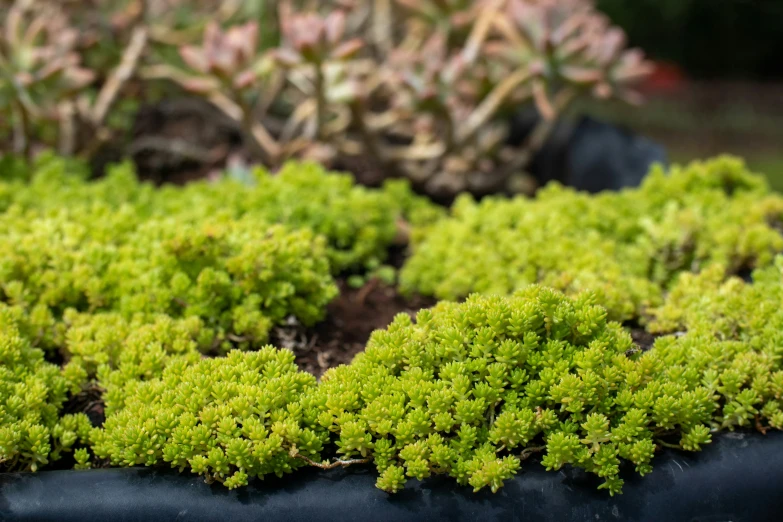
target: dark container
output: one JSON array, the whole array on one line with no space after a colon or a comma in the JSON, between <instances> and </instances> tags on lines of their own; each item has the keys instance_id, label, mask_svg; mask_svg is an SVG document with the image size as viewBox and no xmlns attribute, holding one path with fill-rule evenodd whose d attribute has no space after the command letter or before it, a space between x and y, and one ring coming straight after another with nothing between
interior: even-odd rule
<instances>
[{"instance_id":1,"label":"dark container","mask_svg":"<svg viewBox=\"0 0 783 522\"><path fill-rule=\"evenodd\" d=\"M491 521L580 522L609 520L648 522L777 522L783 520L783 434L777 432L764 435L753 433L722 434L701 452L692 454L664 449L654 462L654 472L643 478L628 470L623 494L612 497L596 488L598 483L593 477L573 469L547 473L537 462L524 462L523 471L495 494L488 491L473 493L470 488L460 487L450 478L437 477L420 482L412 480L401 493L391 496L375 488L376 472L368 467L324 472L313 469L301 470L290 476L253 482L247 487L231 491L217 484L209 485L194 475L142 468L8 474L0 475L0 519L11 521L121 522L130 521L302 521L402 521Z\"/></svg>"}]
</instances>

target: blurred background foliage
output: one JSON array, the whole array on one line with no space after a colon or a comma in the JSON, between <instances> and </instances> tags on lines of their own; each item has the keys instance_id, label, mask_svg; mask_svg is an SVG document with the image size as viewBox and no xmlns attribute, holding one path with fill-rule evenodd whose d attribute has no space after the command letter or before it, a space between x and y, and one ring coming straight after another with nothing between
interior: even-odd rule
<instances>
[{"instance_id":1,"label":"blurred background foliage","mask_svg":"<svg viewBox=\"0 0 783 522\"><path fill-rule=\"evenodd\" d=\"M367 45L359 57L392 75L368 75L339 56L332 91L320 99L329 109L312 111L306 118L291 114L294 108L318 105L318 89L307 88L314 71L313 63L288 63L283 87L278 76L268 80L267 91L274 104L261 100L266 115L288 118L267 126L284 151L278 157L302 156L334 163L336 139L351 133L358 139L337 144L337 149L373 150L361 141L355 104L362 103L366 128L387 142L381 177L392 167L436 193L435 184L450 193L472 187L462 179L479 179L502 170L499 166L525 162L540 133L534 133L521 152L502 147L503 125L497 126L499 116L532 100L539 110L556 108L559 116L589 115L627 127L666 146L671 161L686 161L726 152L746 157L751 168L767 174L775 188L783 190L783 110L782 1L774 0L340 0L278 2L274 0L0 0L0 68L10 69L0 90L0 115L22 85L31 94L0 120L0 147L15 140L10 122L27 106L35 106L35 121L25 122L30 134L65 151L124 138L132 143L123 153L133 155L142 172L168 168L165 157L150 154L147 148L179 140L199 147L167 147L178 154L195 158L210 171L228 164L235 145L244 102L259 105L255 92L261 78L268 78L271 62L257 54L276 49L306 45L314 20L305 13L318 13L322 24L330 12L346 12L343 44L358 36ZM557 66L558 48L569 48L562 41L546 44L539 38L542 28L570 27L574 10L592 13L592 4L627 35L627 43L602 25L586 39L596 49L641 48L656 67L639 87L647 103L632 110L612 97L630 98L618 88L625 80L608 82L596 75L596 51L567 69ZM184 106L156 106L156 101L183 93L175 77L198 89L218 79L220 67L199 71L199 55L221 40L229 53L243 29L258 42L246 61L255 68L254 77L246 70L229 71L230 80L247 91L224 99L222 114ZM490 90L516 70L531 73L514 93L502 98L482 121L480 134L458 132L489 98ZM50 41L25 50L33 40L19 36L20 23L7 16L13 4L31 14L20 26L36 28L35 17L45 3L68 16L52 15ZM280 7L286 4L297 12L288 36L281 33ZM581 95L558 108L555 95L582 82ZM466 70L464 57L475 56L468 41L469 27L483 46ZM621 77L642 76L646 63L630 61ZM533 52L523 56L513 31L531 40ZM209 22L219 21L226 34L213 32L212 45L204 37ZM495 34L488 39L477 28L481 19L491 19ZM183 65L182 49L191 60L188 78L168 66ZM369 171L365 161L336 162L349 170ZM29 62L13 56L36 56L37 64L19 76L19 66ZM448 75L460 77L460 88L441 92L439 82L456 85ZM101 158L102 151L88 150L99 162L117 160L116 154ZM131 78L123 79L123 58L131 58ZM487 9L507 4L495 17L480 17ZM59 59L58 68L44 67L47 53ZM264 140L264 128L243 130ZM281 139L274 127L294 130ZM517 182L512 191L528 191L527 184ZM551 14L539 20L533 6ZM496 190L500 185L492 179L484 190ZM200 97L212 101L217 91L205 92ZM475 142L466 147L460 142L461 134ZM442 42L423 38L440 34ZM431 149L438 154L432 160L425 153ZM371 83L374 96L365 95ZM504 60L507 66L492 70Z\"/></svg>"},{"instance_id":2,"label":"blurred background foliage","mask_svg":"<svg viewBox=\"0 0 783 522\"><path fill-rule=\"evenodd\" d=\"M641 47L660 66L649 82L648 102L639 111L627 111L615 106L589 106L589 112L626 125L657 140L666 146L674 162L726 152L745 156L753 169L766 174L776 190L783 190L783 62L783 33L780 29L783 18L783 2L775 0L599 0L596 6L627 32L630 44Z\"/></svg>"}]
</instances>

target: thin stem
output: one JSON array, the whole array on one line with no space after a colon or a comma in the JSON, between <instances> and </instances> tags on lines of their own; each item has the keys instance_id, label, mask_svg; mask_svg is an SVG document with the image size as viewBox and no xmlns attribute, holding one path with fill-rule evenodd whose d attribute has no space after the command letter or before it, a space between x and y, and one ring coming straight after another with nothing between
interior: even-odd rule
<instances>
[{"instance_id":1,"label":"thin stem","mask_svg":"<svg viewBox=\"0 0 783 522\"><path fill-rule=\"evenodd\" d=\"M149 31L147 27L142 24L134 29L127 47L125 49L120 64L112 73L98 95L92 114L92 123L96 128L103 126L106 118L124 85L129 81L136 71L142 55L147 46Z\"/></svg>"},{"instance_id":2,"label":"thin stem","mask_svg":"<svg viewBox=\"0 0 783 522\"><path fill-rule=\"evenodd\" d=\"M526 150L531 157L536 152L545 144L554 129L556 123L556 119L547 119L543 118L534 130L525 147ZM578 93L575 89L566 89L557 94L553 103L553 107L556 115L561 115L573 101Z\"/></svg>"},{"instance_id":3,"label":"thin stem","mask_svg":"<svg viewBox=\"0 0 783 522\"><path fill-rule=\"evenodd\" d=\"M29 158L30 154L30 132L31 134L29 115L26 109L22 103L15 100L13 103L17 117L14 121L14 144L15 152L25 158Z\"/></svg>"},{"instance_id":4,"label":"thin stem","mask_svg":"<svg viewBox=\"0 0 783 522\"><path fill-rule=\"evenodd\" d=\"M516 151L514 159L504 167L505 174L509 180L515 171L525 168L533 159L535 155L545 144L553 132L557 122L557 119L550 120L542 118L536 125L530 136L520 149ZM557 114L562 114L574 99L577 93L576 89L568 89L558 93L553 103Z\"/></svg>"},{"instance_id":5,"label":"thin stem","mask_svg":"<svg viewBox=\"0 0 783 522\"><path fill-rule=\"evenodd\" d=\"M392 43L392 31L393 25L391 0L377 0L373 2L372 11L372 33L374 42L376 46L382 53L387 54L391 49Z\"/></svg>"},{"instance_id":6,"label":"thin stem","mask_svg":"<svg viewBox=\"0 0 783 522\"><path fill-rule=\"evenodd\" d=\"M76 124L75 117L76 111L74 103L69 100L61 103L58 111L60 132L59 130L59 144L58 146L60 154L67 156L74 154L76 146Z\"/></svg>"},{"instance_id":7,"label":"thin stem","mask_svg":"<svg viewBox=\"0 0 783 522\"><path fill-rule=\"evenodd\" d=\"M762 424L759 414L755 415L755 426L756 430L760 432L762 435L766 435L770 428L769 427Z\"/></svg>"},{"instance_id":8,"label":"thin stem","mask_svg":"<svg viewBox=\"0 0 783 522\"><path fill-rule=\"evenodd\" d=\"M385 172L387 165L386 157L377 140L377 136L370 131L366 123L365 118L366 108L362 100L357 99L350 106L353 119L359 131L362 140L367 150L376 164L382 167Z\"/></svg>"},{"instance_id":9,"label":"thin stem","mask_svg":"<svg viewBox=\"0 0 783 522\"><path fill-rule=\"evenodd\" d=\"M277 158L270 148L271 146L272 138L255 118L255 105L246 103L242 99L242 93L235 91L234 96L236 106L241 110L240 122L245 135L249 138L247 141L253 155L261 161L265 161L270 167L274 167ZM231 100L225 99L230 102Z\"/></svg>"},{"instance_id":10,"label":"thin stem","mask_svg":"<svg viewBox=\"0 0 783 522\"><path fill-rule=\"evenodd\" d=\"M520 453L520 460L524 461L535 453L543 452L546 448L546 446L538 446L536 447L527 448Z\"/></svg>"},{"instance_id":11,"label":"thin stem","mask_svg":"<svg viewBox=\"0 0 783 522\"><path fill-rule=\"evenodd\" d=\"M323 66L321 62L315 63L315 85L314 83L316 102L316 135L319 140L324 140L324 128L326 117L326 103L325 82Z\"/></svg>"},{"instance_id":12,"label":"thin stem","mask_svg":"<svg viewBox=\"0 0 783 522\"><path fill-rule=\"evenodd\" d=\"M664 441L660 439L656 439L656 443L664 447L672 449L682 449L680 445L669 443Z\"/></svg>"},{"instance_id":13,"label":"thin stem","mask_svg":"<svg viewBox=\"0 0 783 522\"><path fill-rule=\"evenodd\" d=\"M520 85L530 79L532 75L527 69L521 68L514 72L494 88L482 102L470 115L461 127L456 139L457 145L463 143L471 138L495 113L508 96Z\"/></svg>"},{"instance_id":14,"label":"thin stem","mask_svg":"<svg viewBox=\"0 0 783 522\"><path fill-rule=\"evenodd\" d=\"M330 463L326 462L318 463L307 457L298 453L296 453L293 457L303 460L312 466L325 470L329 470L341 467L347 467L352 465L369 463L371 460L370 458L360 459L340 460L336 460Z\"/></svg>"},{"instance_id":15,"label":"thin stem","mask_svg":"<svg viewBox=\"0 0 783 522\"><path fill-rule=\"evenodd\" d=\"M200 163L213 163L216 159L211 152L195 145L191 144L187 141L182 139L163 139L158 136L147 136L135 140L128 146L128 153L133 156L142 151L154 151L163 152ZM178 303L182 300L174 299L174 302ZM185 303L181 306L187 306Z\"/></svg>"},{"instance_id":16,"label":"thin stem","mask_svg":"<svg viewBox=\"0 0 783 522\"><path fill-rule=\"evenodd\" d=\"M496 18L498 18L497 10L501 4L502 0L494 0L492 3L482 9L480 17L474 26L463 49L462 55L470 64L478 57L480 48L484 42Z\"/></svg>"},{"instance_id":17,"label":"thin stem","mask_svg":"<svg viewBox=\"0 0 783 522\"><path fill-rule=\"evenodd\" d=\"M238 101L233 100L217 90L208 94L204 97L230 118L239 123L248 140L248 144L254 155L262 161L266 160L269 166L275 166L280 157L281 147L261 123L255 120L252 108L241 106ZM185 74L172 67L163 65L144 67L140 72L141 76L147 79L164 79L172 81L186 87L189 79ZM241 101L241 97L236 98Z\"/></svg>"}]
</instances>

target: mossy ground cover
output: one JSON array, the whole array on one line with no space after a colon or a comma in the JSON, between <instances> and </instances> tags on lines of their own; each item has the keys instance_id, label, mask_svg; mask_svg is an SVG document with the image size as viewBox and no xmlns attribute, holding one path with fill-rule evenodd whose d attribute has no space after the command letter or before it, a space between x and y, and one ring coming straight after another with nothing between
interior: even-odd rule
<instances>
[{"instance_id":1,"label":"mossy ground cover","mask_svg":"<svg viewBox=\"0 0 783 522\"><path fill-rule=\"evenodd\" d=\"M81 180L78 167L49 155L27 172L19 164L5 163L0 190L0 393L0 464L5 470L38 469L71 451L77 467L156 465L197 473L234 489L256 476L290 473L303 466L375 465L380 488L395 493L408 481L443 473L475 489L497 489L537 453L548 470L574 465L598 476L610 494L622 492L621 468L627 464L643 475L653 470L655 450L665 445L696 452L722 429L783 429L783 370L780 366L781 297L783 200L737 159L724 158L651 174L641 188L591 197L552 185L535 198L462 200L447 212L414 195L402 183L371 191L311 165L290 165L276 177L259 170L252 186L225 181L159 189L138 183L126 165L97 183ZM400 274L400 289L445 299L414 317L403 313L373 334L364 353L316 378L298 368L291 350L266 344L280 325L317 323L337 294L337 277L377 274L404 221L410 224L411 253ZM87 388L101 391L107 420L94 427L83 413L64 415L64 403ZM632 321L657 338L650 350L641 350L624 324ZM735 277L753 271L752 283Z\"/></svg>"}]
</instances>

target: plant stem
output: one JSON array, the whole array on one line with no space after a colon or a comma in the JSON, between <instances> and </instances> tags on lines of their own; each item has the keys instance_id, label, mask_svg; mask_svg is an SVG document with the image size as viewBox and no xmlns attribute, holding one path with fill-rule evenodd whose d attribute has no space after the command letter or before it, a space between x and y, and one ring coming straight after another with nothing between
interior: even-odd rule
<instances>
[{"instance_id":1,"label":"plant stem","mask_svg":"<svg viewBox=\"0 0 783 522\"><path fill-rule=\"evenodd\" d=\"M280 146L261 123L255 120L253 109L245 104L240 106L241 96L237 95L237 102L220 92L216 90L203 96L222 112L240 125L253 155L261 161L265 161L269 167L274 167L280 158ZM177 69L166 65L157 65L143 68L139 74L146 79L163 79L171 81L183 86L187 86L188 77Z\"/></svg>"},{"instance_id":2,"label":"plant stem","mask_svg":"<svg viewBox=\"0 0 783 522\"><path fill-rule=\"evenodd\" d=\"M526 68L520 68L509 76L494 88L474 111L470 115L461 127L456 139L456 144L458 145L470 139L495 113L508 96L520 85L532 77L531 73Z\"/></svg>"},{"instance_id":3,"label":"plant stem","mask_svg":"<svg viewBox=\"0 0 783 522\"><path fill-rule=\"evenodd\" d=\"M387 54L391 49L393 43L392 38L393 21L392 16L392 8L390 0L374 0L372 7L372 33L374 42L376 46L382 53Z\"/></svg>"},{"instance_id":4,"label":"plant stem","mask_svg":"<svg viewBox=\"0 0 783 522\"><path fill-rule=\"evenodd\" d=\"M67 156L73 155L76 147L76 123L75 118L76 110L73 102L68 100L61 103L58 110L59 122L59 144L58 146L60 154Z\"/></svg>"},{"instance_id":5,"label":"plant stem","mask_svg":"<svg viewBox=\"0 0 783 522\"><path fill-rule=\"evenodd\" d=\"M550 119L542 118L532 133L524 147L525 154L528 156L526 163L532 160L532 156L545 144L554 129L556 122L556 118ZM556 116L561 115L576 97L577 91L574 89L566 89L557 94L553 102L553 106Z\"/></svg>"},{"instance_id":6,"label":"plant stem","mask_svg":"<svg viewBox=\"0 0 783 522\"><path fill-rule=\"evenodd\" d=\"M253 155L261 161L265 161L267 165L273 168L277 166L279 148L272 138L261 123L257 122L254 116L255 112L251 106L237 104L241 109L241 116L240 120L244 133L248 139L247 141Z\"/></svg>"},{"instance_id":7,"label":"plant stem","mask_svg":"<svg viewBox=\"0 0 783 522\"><path fill-rule=\"evenodd\" d=\"M537 446L539 447L535 447L527 448L520 453L520 460L525 460L531 456L532 454L541 452L545 450L547 446Z\"/></svg>"},{"instance_id":8,"label":"plant stem","mask_svg":"<svg viewBox=\"0 0 783 522\"><path fill-rule=\"evenodd\" d=\"M315 64L315 81L316 111L316 133L317 139L322 140L324 139L324 128L326 116L326 104L325 81L323 67L323 63L319 62Z\"/></svg>"},{"instance_id":9,"label":"plant stem","mask_svg":"<svg viewBox=\"0 0 783 522\"><path fill-rule=\"evenodd\" d=\"M667 448L674 449L682 449L680 445L669 443L664 441L660 439L657 439L656 442L660 445Z\"/></svg>"},{"instance_id":10,"label":"plant stem","mask_svg":"<svg viewBox=\"0 0 783 522\"><path fill-rule=\"evenodd\" d=\"M527 140L517 152L511 162L504 166L504 174L509 181L514 174L514 172L524 168L530 164L536 154L545 144L551 135L557 122L557 119L549 120L542 117ZM578 92L574 89L567 89L558 93L553 102L557 115L562 114L574 99Z\"/></svg>"},{"instance_id":11,"label":"plant stem","mask_svg":"<svg viewBox=\"0 0 783 522\"><path fill-rule=\"evenodd\" d=\"M497 11L503 0L493 0L491 3L482 9L480 17L474 26L463 48L462 55L469 63L473 63L478 56L480 49L484 42L494 22L498 17Z\"/></svg>"},{"instance_id":12,"label":"plant stem","mask_svg":"<svg viewBox=\"0 0 783 522\"><path fill-rule=\"evenodd\" d=\"M361 459L339 460L339 459L330 463L318 463L307 457L298 453L297 452L294 456L306 462L310 465L325 470L329 470L341 467L346 467L352 465L369 463L372 460L369 458Z\"/></svg>"},{"instance_id":13,"label":"plant stem","mask_svg":"<svg viewBox=\"0 0 783 522\"><path fill-rule=\"evenodd\" d=\"M125 49L120 64L112 73L98 95L91 117L92 123L95 128L102 127L109 112L116 101L121 89L130 79L134 75L149 38L149 29L142 24L134 29L127 47Z\"/></svg>"},{"instance_id":14,"label":"plant stem","mask_svg":"<svg viewBox=\"0 0 783 522\"><path fill-rule=\"evenodd\" d=\"M29 115L26 109L22 103L14 100L13 105L18 116L14 121L14 148L16 153L24 157L29 159L30 153L30 126Z\"/></svg>"},{"instance_id":15,"label":"plant stem","mask_svg":"<svg viewBox=\"0 0 783 522\"><path fill-rule=\"evenodd\" d=\"M365 120L366 108L362 100L356 99L350 106L352 117L359 131L361 138L372 158L374 162L386 171L387 165L386 157L377 140L377 136L372 133L368 127Z\"/></svg>"}]
</instances>

